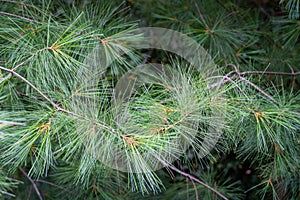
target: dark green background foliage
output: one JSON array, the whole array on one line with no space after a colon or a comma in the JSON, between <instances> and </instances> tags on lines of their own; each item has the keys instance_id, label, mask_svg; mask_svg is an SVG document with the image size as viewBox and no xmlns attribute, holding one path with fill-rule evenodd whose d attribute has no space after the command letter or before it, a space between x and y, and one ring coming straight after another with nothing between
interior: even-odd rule
<instances>
[{"instance_id":1,"label":"dark green background foliage","mask_svg":"<svg viewBox=\"0 0 300 200\"><path fill-rule=\"evenodd\" d=\"M80 1L46 0L41 1L27 0L0 0L0 199L221 199L216 190L229 199L300 199L300 177L299 173L300 131L300 33L299 0L156 0L100 1L84 0ZM219 70L218 80L220 97L214 99L214 94L208 93L202 77L188 67L185 61L173 54L152 49L133 51L126 44L140 39L130 33L137 27L154 26L178 30L194 39L211 54ZM100 150L100 154L106 155L110 142L120 144L124 154L133 159L133 164L143 169L141 157L136 150L146 149L154 153L164 151L169 140L188 128L181 120L181 116L188 116L189 121L198 123L196 138L185 137L190 146L179 159L158 171L146 173L123 172L107 167L97 158L94 145L104 138L106 142ZM114 122L114 115L111 108L112 90L120 76L144 62L162 63L179 71L180 78L173 84L174 90L167 88L168 81L158 84L146 84L138 89L129 101L130 108L123 108L132 121L117 126ZM78 85L78 71L86 65L85 58L100 43L105 44L106 59L116 59L96 85ZM212 108L224 113L225 123L217 145L205 158L199 157L200 145L207 130L207 121L214 121L209 114ZM153 129L158 123L160 127L149 140L129 132L134 129ZM83 105L78 106L78 99L86 103L97 103L98 107L91 112ZM155 114L166 115L166 121L172 124L167 128ZM120 137L103 125L116 129ZM157 101L165 101L173 98L174 101L161 104ZM133 145L128 142L129 137L138 143ZM128 52L122 57L117 56L120 51ZM211 186L215 191L209 189L204 186ZM187 113L178 112L184 108ZM100 125L96 130L93 125Z\"/></svg>"}]
</instances>

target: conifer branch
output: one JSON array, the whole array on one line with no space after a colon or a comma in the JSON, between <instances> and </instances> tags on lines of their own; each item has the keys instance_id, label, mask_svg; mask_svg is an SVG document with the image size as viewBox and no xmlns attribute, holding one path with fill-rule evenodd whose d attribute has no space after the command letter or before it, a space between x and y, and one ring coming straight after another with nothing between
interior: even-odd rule
<instances>
[{"instance_id":1,"label":"conifer branch","mask_svg":"<svg viewBox=\"0 0 300 200\"><path fill-rule=\"evenodd\" d=\"M33 19L32 19L21 16L6 12L0 11L0 15L7 15L7 16L19 18L33 23L33 22L37 22Z\"/></svg>"},{"instance_id":2,"label":"conifer branch","mask_svg":"<svg viewBox=\"0 0 300 200\"><path fill-rule=\"evenodd\" d=\"M210 190L216 194L220 197L225 200L228 200L228 198L226 197L218 191L210 186L201 181L193 176L187 173L182 171L171 165L166 163L160 159L161 163L162 161L164 165L169 168L184 176L189 178L192 181L194 181L198 183L204 187Z\"/></svg>"},{"instance_id":3,"label":"conifer branch","mask_svg":"<svg viewBox=\"0 0 300 200\"><path fill-rule=\"evenodd\" d=\"M213 88L218 87L226 83L226 82L230 82L235 83L234 80L240 79L241 80L254 88L259 92L265 96L272 101L276 103L276 100L268 94L265 91L255 84L243 77L245 75L253 75L257 74L264 75L281 75L296 76L300 75L300 72L284 72L264 71L249 71L241 72L239 71L237 66L233 64L226 65L234 68L234 70L229 72L229 73L224 76L215 76L209 77L205 80L207 80L215 78L222 78L221 81L210 86L209 88ZM245 95L245 94L241 89L240 87L235 84L241 92Z\"/></svg>"},{"instance_id":4,"label":"conifer branch","mask_svg":"<svg viewBox=\"0 0 300 200\"><path fill-rule=\"evenodd\" d=\"M238 84L234 81L234 76L233 78L229 77L231 73L226 74L228 75L222 76L212 76L207 78L206 80L213 79L222 78L222 80L220 82L216 83L213 84L208 87L210 89L212 89L216 87L219 87L229 81L230 82L236 86L241 93L245 96L248 96L245 93Z\"/></svg>"},{"instance_id":5,"label":"conifer branch","mask_svg":"<svg viewBox=\"0 0 300 200\"><path fill-rule=\"evenodd\" d=\"M0 0L2 2L13 3L18 4L23 6L34 7L33 5L27 4L23 2L20 2L12 0Z\"/></svg>"},{"instance_id":6,"label":"conifer branch","mask_svg":"<svg viewBox=\"0 0 300 200\"><path fill-rule=\"evenodd\" d=\"M253 87L259 92L265 96L272 101L276 103L276 100L268 94L262 89L255 84L246 79L242 77L239 78L247 84Z\"/></svg>"},{"instance_id":7,"label":"conifer branch","mask_svg":"<svg viewBox=\"0 0 300 200\"><path fill-rule=\"evenodd\" d=\"M243 72L239 72L239 75L243 76L244 75L250 75L254 74L253 75L257 74L266 75L280 75L295 76L299 76L300 74L300 72L281 72L265 71L245 71Z\"/></svg>"},{"instance_id":8,"label":"conifer branch","mask_svg":"<svg viewBox=\"0 0 300 200\"><path fill-rule=\"evenodd\" d=\"M199 17L205 26L207 31L211 30L210 29L203 16L203 15L200 10L199 6L195 0L194 1L194 3L198 13Z\"/></svg>"},{"instance_id":9,"label":"conifer branch","mask_svg":"<svg viewBox=\"0 0 300 200\"><path fill-rule=\"evenodd\" d=\"M44 200L43 199L38 188L36 184L28 175L20 166L19 169L26 177L31 183L35 190L37 195L38 196L40 200Z\"/></svg>"},{"instance_id":10,"label":"conifer branch","mask_svg":"<svg viewBox=\"0 0 300 200\"><path fill-rule=\"evenodd\" d=\"M8 169L0 168L0 200L4 195L15 196L7 191L17 192L16 198L46 198L41 186L51 187L46 196L54 199L58 190L61 199L66 199L70 194L78 199L90 198L95 199L141 199L147 197L128 191L128 187L142 195L149 194L149 198L170 199L174 198L187 199L245 199L244 185L254 177L262 178L257 186L249 185L258 194L246 194L252 199L262 199L269 196L297 198L299 193L297 174L293 173L299 168L297 143L300 124L299 117L299 86L296 82L300 74L296 67L291 67L292 63L298 63L299 23L296 19L299 14L298 0L284 0L265 4L258 0L223 3L219 0L206 5L197 0L189 2L177 1L148 1L130 2L134 12L125 12L128 6L108 0L69 4L70 0L64 0L60 3L50 0L39 2L19 0L0 0L0 17L3 21L0 25L1 58L0 63L0 164ZM159 61L169 63L170 59L153 48L148 52L132 48L139 40L132 30L139 27L134 18L125 14L141 13L143 24L179 30L196 40L221 65L226 65L223 74L213 74L205 80L198 72L181 70L185 62L175 63L183 77L174 76L175 90L168 88L169 80L157 85L148 82L135 90L132 97L116 116L110 100L114 95L112 89L119 78L144 57L144 62ZM222 152L223 159L217 159L204 165L210 170L197 171L195 166L207 161L210 157L202 159L196 150L207 149L200 144L214 136L210 129L218 126L220 120L215 120L213 105L219 111L224 110L224 123L221 128L224 138L211 154ZM96 67L103 62L114 59L118 65L113 64L94 82L83 82L80 88L76 88L82 74L80 70L91 64ZM258 172L243 180L228 176L223 164L235 162L243 158L243 170L252 163ZM220 101L217 105L209 103L216 93L207 94L207 90L218 88L221 94L226 93L227 101ZM158 194L167 182L163 167L167 170L170 178L183 177L183 180L166 185L165 192ZM172 143L182 136L189 148L182 150ZM98 51L93 52L86 63L87 56L97 45L104 46L105 53L98 58ZM28 185L21 185L15 190L17 182L9 178L11 176L27 180ZM169 154L172 160L161 159L152 156L164 155ZM160 163L158 171L153 169L152 161ZM113 164L115 158L114 170L108 169L104 163ZM9 168L16 169L21 175L9 173ZM285 8L290 11L290 16L282 14ZM46 110L39 107L40 103L50 109ZM49 182L49 169L54 182ZM265 87L265 82L272 84L272 88ZM222 167L215 168L215 163L221 163ZM261 27L260 24L268 24L268 28ZM240 71L239 65L244 66L244 71ZM83 78L92 78L88 73ZM247 98L250 93L255 99ZM254 63L256 71L250 68ZM119 57L121 52L128 55ZM271 67L264 70L269 62ZM81 190L71 190L80 186ZM272 79L263 81L266 76ZM287 70L279 72L284 66ZM151 159L148 166L148 154ZM264 4L269 6L266 11ZM179 152L183 159L178 158Z\"/></svg>"},{"instance_id":11,"label":"conifer branch","mask_svg":"<svg viewBox=\"0 0 300 200\"><path fill-rule=\"evenodd\" d=\"M31 87L37 92L45 99L50 103L57 109L59 106L56 104L42 92L35 86L29 81L25 78L13 70L0 66L0 69L4 71L6 71L10 73L14 76L20 79L30 86Z\"/></svg>"},{"instance_id":12,"label":"conifer branch","mask_svg":"<svg viewBox=\"0 0 300 200\"><path fill-rule=\"evenodd\" d=\"M189 180L187 176L186 178L186 187L187 195L186 199L189 200L189 191L188 193L189 189L189 182L188 184Z\"/></svg>"},{"instance_id":13,"label":"conifer branch","mask_svg":"<svg viewBox=\"0 0 300 200\"><path fill-rule=\"evenodd\" d=\"M30 60L36 56L41 52L47 49L51 49L49 47L45 47L45 48L40 49L37 51L32 55L25 60L20 63L13 68L12 71L14 71L18 69L20 67L24 65L30 61Z\"/></svg>"},{"instance_id":14,"label":"conifer branch","mask_svg":"<svg viewBox=\"0 0 300 200\"><path fill-rule=\"evenodd\" d=\"M105 128L105 129L122 136L118 131L111 127L103 123L97 122L95 122L88 118L75 113L71 111L65 109L61 107L53 101L41 91L38 88L25 78L13 70L5 68L0 66L0 69L6 71L10 73L14 76L20 79L30 86L31 87L37 92L47 101L54 106L54 108L58 111L60 111L67 114L83 119L87 121L93 122L94 124L99 126Z\"/></svg>"},{"instance_id":15,"label":"conifer branch","mask_svg":"<svg viewBox=\"0 0 300 200\"><path fill-rule=\"evenodd\" d=\"M70 193L70 191L58 185L48 181L40 179L34 181L37 182L44 183L50 185L54 187L56 187Z\"/></svg>"},{"instance_id":16,"label":"conifer branch","mask_svg":"<svg viewBox=\"0 0 300 200\"><path fill-rule=\"evenodd\" d=\"M198 200L198 190L193 180L191 180L192 183L195 191L196 199L197 200Z\"/></svg>"}]
</instances>

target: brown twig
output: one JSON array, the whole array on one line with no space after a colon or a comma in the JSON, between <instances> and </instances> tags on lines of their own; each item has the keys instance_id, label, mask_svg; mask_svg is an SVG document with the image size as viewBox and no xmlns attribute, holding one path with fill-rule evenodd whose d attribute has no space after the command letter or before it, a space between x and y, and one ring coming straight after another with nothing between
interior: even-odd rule
<instances>
[{"instance_id":1,"label":"brown twig","mask_svg":"<svg viewBox=\"0 0 300 200\"><path fill-rule=\"evenodd\" d=\"M13 70L5 68L0 66L0 69L6 71L10 73L14 76L22 80L23 81L31 87L36 91L45 99L50 103L56 108L58 109L57 106L57 104L56 104L49 98L44 94L35 86L25 78Z\"/></svg>"},{"instance_id":2,"label":"brown twig","mask_svg":"<svg viewBox=\"0 0 300 200\"><path fill-rule=\"evenodd\" d=\"M274 102L276 102L276 100L272 97L259 87L253 83L246 79L242 77L239 78L242 80L247 84L251 85L253 87L259 92L265 96L269 99L273 101Z\"/></svg>"},{"instance_id":3,"label":"brown twig","mask_svg":"<svg viewBox=\"0 0 300 200\"><path fill-rule=\"evenodd\" d=\"M233 64L228 64L227 66L233 67L234 69L235 70L231 72L234 72L236 74L237 78L241 80L247 84L253 87L262 94L268 98L272 101L276 103L276 100L273 98L262 89L253 83L241 76L241 73L239 71L237 66Z\"/></svg>"},{"instance_id":4,"label":"brown twig","mask_svg":"<svg viewBox=\"0 0 300 200\"><path fill-rule=\"evenodd\" d=\"M36 184L28 175L20 166L19 169L26 177L31 183L34 188L36 193L40 200L44 200L43 199L38 188Z\"/></svg>"},{"instance_id":5,"label":"brown twig","mask_svg":"<svg viewBox=\"0 0 300 200\"><path fill-rule=\"evenodd\" d=\"M189 180L186 176L186 187L187 195L186 199L189 200L189 182L188 184Z\"/></svg>"},{"instance_id":6,"label":"brown twig","mask_svg":"<svg viewBox=\"0 0 300 200\"><path fill-rule=\"evenodd\" d=\"M218 191L210 186L201 181L193 176L180 170L175 167L164 162L163 160L159 159L163 164L174 171L175 171L180 174L184 176L189 178L192 181L194 181L200 184L204 187L210 190L216 194L220 197L225 200L228 200L228 198L226 197Z\"/></svg>"},{"instance_id":7,"label":"brown twig","mask_svg":"<svg viewBox=\"0 0 300 200\"><path fill-rule=\"evenodd\" d=\"M37 22L33 19L32 19L24 17L10 13L5 12L1 11L0 10L0 15L7 15L7 16L19 18L24 20L32 22Z\"/></svg>"},{"instance_id":8,"label":"brown twig","mask_svg":"<svg viewBox=\"0 0 300 200\"><path fill-rule=\"evenodd\" d=\"M300 72L280 72L264 71L247 71L243 72L239 72L239 73L241 76L246 75L258 74L265 75L263 74L272 75L282 75L295 76L299 76L300 74Z\"/></svg>"},{"instance_id":9,"label":"brown twig","mask_svg":"<svg viewBox=\"0 0 300 200\"><path fill-rule=\"evenodd\" d=\"M202 13L201 12L199 7L196 1L194 0L194 3L198 13L199 17L205 26L207 31L210 30L210 29L204 18Z\"/></svg>"},{"instance_id":10,"label":"brown twig","mask_svg":"<svg viewBox=\"0 0 300 200\"><path fill-rule=\"evenodd\" d=\"M33 5L24 3L25 2L21 2L12 0L0 0L1 2L5 2L18 4L24 6L24 5L30 7L35 7Z\"/></svg>"},{"instance_id":11,"label":"brown twig","mask_svg":"<svg viewBox=\"0 0 300 200\"><path fill-rule=\"evenodd\" d=\"M193 180L191 180L192 183L195 191L196 199L197 200L198 200L198 190Z\"/></svg>"},{"instance_id":12,"label":"brown twig","mask_svg":"<svg viewBox=\"0 0 300 200\"><path fill-rule=\"evenodd\" d=\"M32 191L32 186L31 184L29 191L27 195L27 200L30 200Z\"/></svg>"},{"instance_id":13,"label":"brown twig","mask_svg":"<svg viewBox=\"0 0 300 200\"><path fill-rule=\"evenodd\" d=\"M244 96L248 96L245 93L238 84L233 80L237 79L234 77L230 78L229 76L231 75L231 72L226 75L224 76L213 76L206 79L206 80L218 78L222 78L222 80L220 82L216 83L213 84L208 87L210 89L217 87L219 87L229 81L230 82L235 85Z\"/></svg>"},{"instance_id":14,"label":"brown twig","mask_svg":"<svg viewBox=\"0 0 300 200\"><path fill-rule=\"evenodd\" d=\"M40 53L41 52L47 49L51 49L49 47L45 47L45 48L40 49L37 51L32 55L28 58L17 65L12 69L13 71L17 70L20 66L22 66L28 62L34 57Z\"/></svg>"},{"instance_id":15,"label":"brown twig","mask_svg":"<svg viewBox=\"0 0 300 200\"><path fill-rule=\"evenodd\" d=\"M233 83L234 83L234 80L239 79L246 83L247 84L253 87L259 92L274 102L276 102L275 99L268 94L262 89L255 84L251 82L242 76L249 75L253 75L257 74L266 75L264 74L273 75L282 75L295 76L293 77L300 75L300 72L293 72L295 71L289 72L283 72L263 71L251 71L239 72L238 68L236 65L230 64L226 66L229 66L234 68L234 70L229 72L229 73L224 76L217 76L209 77L205 80L207 80L215 78L222 78L222 80L218 83L216 83L210 86L210 88L218 87L228 82L229 81ZM240 87L237 88L241 91L242 91ZM234 75L231 77L229 76Z\"/></svg>"},{"instance_id":16,"label":"brown twig","mask_svg":"<svg viewBox=\"0 0 300 200\"><path fill-rule=\"evenodd\" d=\"M40 179L34 181L37 182L44 183L50 185L54 187L56 187L70 193L70 191L62 187L51 182Z\"/></svg>"}]
</instances>

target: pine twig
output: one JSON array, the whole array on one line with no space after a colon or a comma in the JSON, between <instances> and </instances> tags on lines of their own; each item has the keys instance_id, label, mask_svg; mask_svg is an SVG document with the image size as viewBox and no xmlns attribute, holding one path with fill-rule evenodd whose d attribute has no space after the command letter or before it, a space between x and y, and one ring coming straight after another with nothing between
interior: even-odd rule
<instances>
[{"instance_id":1,"label":"pine twig","mask_svg":"<svg viewBox=\"0 0 300 200\"><path fill-rule=\"evenodd\" d=\"M188 178L192 181L194 181L198 183L204 187L210 190L216 194L220 197L225 200L228 200L228 198L226 197L218 191L210 186L201 181L193 176L180 170L173 166L168 164L161 160L160 161L169 168L184 176Z\"/></svg>"},{"instance_id":2,"label":"pine twig","mask_svg":"<svg viewBox=\"0 0 300 200\"><path fill-rule=\"evenodd\" d=\"M293 72L295 71L289 72L284 72L264 71L251 71L239 72L238 68L237 66L233 64L226 65L234 68L234 70L229 72L229 73L222 77L223 76L218 76L208 77L207 80L209 79L216 78L222 78L222 80L218 83L216 83L210 86L210 88L218 87L228 82L229 81L233 83L235 82L233 80L239 79L246 83L247 84L253 87L259 92L274 102L276 102L275 99L268 94L262 89L258 86L245 78L242 76L249 75L253 75L257 74L266 75L264 74L273 75L279 75L298 76L300 75L300 72ZM229 77L233 74L232 78ZM239 86L239 90L241 90ZM241 91L243 94L245 93Z\"/></svg>"},{"instance_id":3,"label":"pine twig","mask_svg":"<svg viewBox=\"0 0 300 200\"><path fill-rule=\"evenodd\" d=\"M33 19L32 19L24 17L10 13L5 12L1 11L0 10L0 15L7 15L7 16L19 18L24 20L29 21L33 23L33 22L37 22Z\"/></svg>"},{"instance_id":4,"label":"pine twig","mask_svg":"<svg viewBox=\"0 0 300 200\"><path fill-rule=\"evenodd\" d=\"M2 124L4 127L5 125L16 126L24 126L27 124L23 123L8 121L6 121L0 120L0 129Z\"/></svg>"},{"instance_id":5,"label":"pine twig","mask_svg":"<svg viewBox=\"0 0 300 200\"><path fill-rule=\"evenodd\" d=\"M213 76L206 79L206 80L218 78L222 78L222 80L220 82L216 83L213 84L208 87L210 89L217 87L219 87L229 81L230 82L236 86L234 87L237 87L240 92L245 96L248 96L245 93L238 84L234 81L235 79L235 77L232 78L228 77L232 74L231 72L226 75L224 76Z\"/></svg>"},{"instance_id":6,"label":"pine twig","mask_svg":"<svg viewBox=\"0 0 300 200\"><path fill-rule=\"evenodd\" d=\"M187 176L186 178L186 187L187 195L186 199L189 200L189 191L188 193L189 189L189 182L188 184L189 180Z\"/></svg>"},{"instance_id":7,"label":"pine twig","mask_svg":"<svg viewBox=\"0 0 300 200\"><path fill-rule=\"evenodd\" d=\"M276 100L268 94L262 89L253 83L246 79L242 77L239 78L247 84L251 85L253 87L259 92L274 102L276 102Z\"/></svg>"},{"instance_id":8,"label":"pine twig","mask_svg":"<svg viewBox=\"0 0 300 200\"><path fill-rule=\"evenodd\" d=\"M207 30L211 30L210 29L204 18L202 13L201 12L199 7L196 1L194 0L194 3L198 13L199 17L205 26Z\"/></svg>"},{"instance_id":9,"label":"pine twig","mask_svg":"<svg viewBox=\"0 0 300 200\"><path fill-rule=\"evenodd\" d=\"M38 182L47 184L51 186L56 187L65 191L69 193L70 193L70 191L60 186L48 181L40 179L34 181L37 182Z\"/></svg>"},{"instance_id":10,"label":"pine twig","mask_svg":"<svg viewBox=\"0 0 300 200\"><path fill-rule=\"evenodd\" d=\"M13 68L12 70L14 71L18 69L18 68L22 66L28 62L34 57L36 56L41 52L47 49L51 49L49 47L45 47L45 48L40 49L37 51L32 55L25 60L20 63Z\"/></svg>"},{"instance_id":11,"label":"pine twig","mask_svg":"<svg viewBox=\"0 0 300 200\"><path fill-rule=\"evenodd\" d=\"M204 187L210 190L216 194L220 197L225 200L228 200L228 198L226 197L218 191L210 186L201 181L193 176L185 172L180 170L173 166L165 162L165 161L158 157L155 157L166 167L167 167L168 170L171 169L176 172L186 177L187 178L188 178L192 181L194 181L198 183Z\"/></svg>"},{"instance_id":12,"label":"pine twig","mask_svg":"<svg viewBox=\"0 0 300 200\"><path fill-rule=\"evenodd\" d=\"M31 184L29 191L27 195L27 200L30 200L31 195L32 191L32 186Z\"/></svg>"},{"instance_id":13,"label":"pine twig","mask_svg":"<svg viewBox=\"0 0 300 200\"><path fill-rule=\"evenodd\" d=\"M1 70L6 71L10 73L14 76L20 79L30 86L31 87L36 91L45 99L50 103L56 108L58 108L58 105L56 104L49 98L43 93L35 86L29 81L25 78L13 70L5 68L0 66L0 68Z\"/></svg>"},{"instance_id":14,"label":"pine twig","mask_svg":"<svg viewBox=\"0 0 300 200\"><path fill-rule=\"evenodd\" d=\"M12 0L0 0L2 2L13 3L18 4L23 6L34 7L33 5L24 3L25 2L21 2Z\"/></svg>"},{"instance_id":15,"label":"pine twig","mask_svg":"<svg viewBox=\"0 0 300 200\"><path fill-rule=\"evenodd\" d=\"M196 199L197 200L198 200L198 190L193 180L191 180L192 183L195 191Z\"/></svg>"},{"instance_id":16,"label":"pine twig","mask_svg":"<svg viewBox=\"0 0 300 200\"><path fill-rule=\"evenodd\" d=\"M61 107L53 101L48 97L34 85L29 81L25 78L13 70L5 68L0 66L0 69L6 71L10 73L14 76L20 79L30 86L31 87L37 92L47 101L54 106L55 109L64 113L74 116L78 118L84 119L84 120L92 122L96 125L100 126L112 132L122 136L120 133L119 133L113 128L109 126L104 123L95 122L88 118L75 113L71 111L65 109Z\"/></svg>"},{"instance_id":17,"label":"pine twig","mask_svg":"<svg viewBox=\"0 0 300 200\"><path fill-rule=\"evenodd\" d=\"M239 73L241 76L246 75L258 74L265 75L263 74L272 75L280 75L295 76L299 76L300 74L300 72L281 72L265 71L244 71L246 72L241 72Z\"/></svg>"},{"instance_id":18,"label":"pine twig","mask_svg":"<svg viewBox=\"0 0 300 200\"><path fill-rule=\"evenodd\" d=\"M26 177L31 183L35 190L37 195L38 196L40 200L44 200L43 199L38 188L36 184L28 175L20 166L19 169Z\"/></svg>"}]
</instances>

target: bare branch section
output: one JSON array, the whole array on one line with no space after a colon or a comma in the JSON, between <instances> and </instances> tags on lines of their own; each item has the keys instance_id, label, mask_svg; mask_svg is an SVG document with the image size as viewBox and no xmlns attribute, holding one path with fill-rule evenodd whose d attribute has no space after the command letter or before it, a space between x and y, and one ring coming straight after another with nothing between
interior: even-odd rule
<instances>
[{"instance_id":1,"label":"bare branch section","mask_svg":"<svg viewBox=\"0 0 300 200\"><path fill-rule=\"evenodd\" d=\"M37 182L44 183L49 185L63 190L69 193L70 193L70 191L58 185L48 181L40 179L34 181Z\"/></svg>"},{"instance_id":2,"label":"bare branch section","mask_svg":"<svg viewBox=\"0 0 300 200\"><path fill-rule=\"evenodd\" d=\"M234 70L229 72L229 73L224 76L216 76L208 77L206 80L217 78L222 78L221 81L210 86L208 87L210 88L221 87L219 86L226 84L224 83L230 82L234 83L234 80L240 80L251 86L257 90L259 92L269 99L274 102L276 102L274 98L272 97L266 92L261 88L255 84L243 77L246 75L281 75L294 76L292 77L299 76L300 74L300 72L284 72L264 71L249 71L241 72L239 71L237 66L232 64L230 64L226 66L229 66L235 69ZM243 94L245 93L238 87Z\"/></svg>"},{"instance_id":3,"label":"bare branch section","mask_svg":"<svg viewBox=\"0 0 300 200\"><path fill-rule=\"evenodd\" d=\"M242 76L243 75L251 75L255 74L268 75L280 75L295 76L299 76L300 74L300 72L280 72L264 71L244 71L246 72L242 72L238 73Z\"/></svg>"},{"instance_id":4,"label":"bare branch section","mask_svg":"<svg viewBox=\"0 0 300 200\"><path fill-rule=\"evenodd\" d=\"M25 83L31 87L37 92L45 99L50 103L51 103L57 110L59 106L56 104L49 98L43 93L35 86L29 81L25 78L13 70L5 68L0 66L0 68L1 70L6 71L10 73L14 76L20 79L25 82Z\"/></svg>"},{"instance_id":5,"label":"bare branch section","mask_svg":"<svg viewBox=\"0 0 300 200\"><path fill-rule=\"evenodd\" d=\"M34 7L34 6L30 4L26 4L25 2L21 1L7 0L0 0L2 2L12 3L21 5L22 6Z\"/></svg>"},{"instance_id":6,"label":"bare branch section","mask_svg":"<svg viewBox=\"0 0 300 200\"><path fill-rule=\"evenodd\" d=\"M193 182L194 181L198 183L204 187L210 190L216 194L220 197L225 200L228 200L228 198L226 197L218 191L210 186L201 181L193 176L185 172L184 172L169 164L168 164L162 160L158 158L165 166L188 178Z\"/></svg>"},{"instance_id":7,"label":"bare branch section","mask_svg":"<svg viewBox=\"0 0 300 200\"><path fill-rule=\"evenodd\" d=\"M40 49L37 51L31 56L22 62L15 66L12 70L14 71L18 69L20 67L24 65L30 61L30 60L36 56L41 52L47 49L51 49L48 47Z\"/></svg>"},{"instance_id":8,"label":"bare branch section","mask_svg":"<svg viewBox=\"0 0 300 200\"><path fill-rule=\"evenodd\" d=\"M194 3L198 13L199 17L205 26L206 30L209 31L210 29L203 16L203 15L200 10L199 6L195 0L194 1Z\"/></svg>"},{"instance_id":9,"label":"bare branch section","mask_svg":"<svg viewBox=\"0 0 300 200\"><path fill-rule=\"evenodd\" d=\"M32 22L37 22L33 19L32 19L21 16L10 13L5 12L1 11L0 10L0 15L7 15L7 16L19 18L24 20Z\"/></svg>"},{"instance_id":10,"label":"bare branch section","mask_svg":"<svg viewBox=\"0 0 300 200\"><path fill-rule=\"evenodd\" d=\"M25 171L26 170L23 170L20 166L19 169L26 177L31 183L34 188L36 193L40 200L44 200L43 199L37 186L35 182L33 182L35 181L31 179Z\"/></svg>"}]
</instances>

